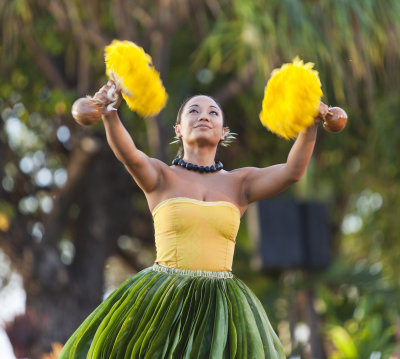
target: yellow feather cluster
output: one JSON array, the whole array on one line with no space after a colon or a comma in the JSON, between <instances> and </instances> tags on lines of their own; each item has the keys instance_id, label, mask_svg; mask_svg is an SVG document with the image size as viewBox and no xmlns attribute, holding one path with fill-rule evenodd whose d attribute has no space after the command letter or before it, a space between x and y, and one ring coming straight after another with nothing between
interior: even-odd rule
<instances>
[{"instance_id":1,"label":"yellow feather cluster","mask_svg":"<svg viewBox=\"0 0 400 359\"><path fill-rule=\"evenodd\" d=\"M279 69L274 69L265 89L260 116L261 123L272 132L286 139L296 138L299 132L312 124L319 108L319 101L323 94L321 88L320 80L317 71L312 69L315 64L309 63L304 64L297 56L292 63L285 64Z\"/></svg>"},{"instance_id":2,"label":"yellow feather cluster","mask_svg":"<svg viewBox=\"0 0 400 359\"><path fill-rule=\"evenodd\" d=\"M135 111L142 116L153 116L159 113L165 105L168 96L162 83L158 73L152 65L152 59L143 49L132 42L126 41L113 40L111 44L105 47L105 54L106 72L110 79L114 80L121 89L123 97L126 101L130 109Z\"/></svg>"}]
</instances>

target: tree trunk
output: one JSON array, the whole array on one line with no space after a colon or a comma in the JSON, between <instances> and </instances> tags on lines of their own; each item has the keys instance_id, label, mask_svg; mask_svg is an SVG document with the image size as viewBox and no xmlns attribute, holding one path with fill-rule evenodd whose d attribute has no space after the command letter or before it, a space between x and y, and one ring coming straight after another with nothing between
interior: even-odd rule
<instances>
[{"instance_id":1,"label":"tree trunk","mask_svg":"<svg viewBox=\"0 0 400 359\"><path fill-rule=\"evenodd\" d=\"M134 230L131 224L135 214L133 199L138 190L129 174L114 156L108 147L104 146L103 150L95 155L87 165L85 174L80 181L78 190L74 191L75 195L70 197L66 212L61 214L64 220L59 222L59 234L62 238L49 238L28 248L24 248L24 257L25 269L21 268L24 278L27 295L27 311L31 319L29 328L24 329L25 335L30 336L35 333L33 342L29 350L29 356L33 359L39 359L43 353L51 351L51 342L65 342L87 316L102 300L104 289L104 269L107 258L117 251L117 239L121 234L131 235ZM61 240L69 240L74 244L75 254L72 263L68 265L62 262L59 249L56 245ZM71 218L71 207L80 210L75 218ZM147 232L152 237L152 228L147 224ZM26 267L26 262L31 262L31 266ZM19 345L14 341L14 347Z\"/></svg>"}]
</instances>

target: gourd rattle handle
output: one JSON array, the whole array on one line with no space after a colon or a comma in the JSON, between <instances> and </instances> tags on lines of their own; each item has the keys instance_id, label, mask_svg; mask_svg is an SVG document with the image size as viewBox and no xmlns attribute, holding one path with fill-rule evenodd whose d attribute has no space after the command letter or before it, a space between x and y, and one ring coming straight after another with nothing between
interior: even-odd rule
<instances>
[{"instance_id":1,"label":"gourd rattle handle","mask_svg":"<svg viewBox=\"0 0 400 359\"><path fill-rule=\"evenodd\" d=\"M326 131L336 133L342 131L346 125L348 118L347 114L346 113L342 108L338 107L329 107L327 112L326 115L322 118L323 120L323 126Z\"/></svg>"}]
</instances>

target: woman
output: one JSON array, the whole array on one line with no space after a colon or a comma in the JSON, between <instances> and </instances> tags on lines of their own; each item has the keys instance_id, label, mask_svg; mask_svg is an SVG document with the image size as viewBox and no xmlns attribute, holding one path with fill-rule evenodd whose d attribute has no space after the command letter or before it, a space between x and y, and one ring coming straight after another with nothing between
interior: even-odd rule
<instances>
[{"instance_id":1,"label":"woman","mask_svg":"<svg viewBox=\"0 0 400 359\"><path fill-rule=\"evenodd\" d=\"M281 359L285 357L280 341L271 326L262 305L249 288L231 272L235 241L241 217L250 203L277 194L301 178L311 157L321 116L327 111L326 105L321 106L313 124L299 135L290 152L286 163L263 168L247 167L225 172L215 160L218 144L225 139L226 129L222 110L217 102L209 96L198 95L188 99L179 110L175 131L183 146L183 155L170 166L154 158L149 157L137 148L113 108L104 108L102 116L109 145L118 159L122 162L146 196L154 222L157 257L154 265L134 275L113 292L82 324L65 345L59 358L255 358ZM116 85L110 81L94 97L109 104ZM122 102L119 96L116 107Z\"/></svg>"}]
</instances>

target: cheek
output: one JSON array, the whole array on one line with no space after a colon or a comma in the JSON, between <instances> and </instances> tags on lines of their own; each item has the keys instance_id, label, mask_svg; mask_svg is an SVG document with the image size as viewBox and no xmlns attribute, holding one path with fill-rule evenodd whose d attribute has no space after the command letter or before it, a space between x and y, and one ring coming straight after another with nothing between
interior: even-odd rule
<instances>
[{"instance_id":1,"label":"cheek","mask_svg":"<svg viewBox=\"0 0 400 359\"><path fill-rule=\"evenodd\" d=\"M215 121L217 127L222 130L224 126L223 125L223 120L220 118L216 119L216 123Z\"/></svg>"},{"instance_id":2,"label":"cheek","mask_svg":"<svg viewBox=\"0 0 400 359\"><path fill-rule=\"evenodd\" d=\"M195 121L196 120L194 116L191 116L189 115L182 118L181 123L181 128L185 130L186 131L192 126Z\"/></svg>"},{"instance_id":3,"label":"cheek","mask_svg":"<svg viewBox=\"0 0 400 359\"><path fill-rule=\"evenodd\" d=\"M189 122L187 118L183 118L181 119L180 128L181 132L183 135L187 134L189 126L188 127L189 123Z\"/></svg>"}]
</instances>

